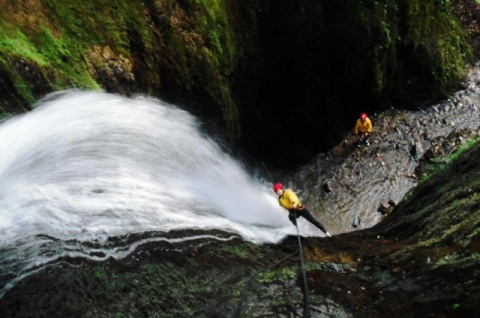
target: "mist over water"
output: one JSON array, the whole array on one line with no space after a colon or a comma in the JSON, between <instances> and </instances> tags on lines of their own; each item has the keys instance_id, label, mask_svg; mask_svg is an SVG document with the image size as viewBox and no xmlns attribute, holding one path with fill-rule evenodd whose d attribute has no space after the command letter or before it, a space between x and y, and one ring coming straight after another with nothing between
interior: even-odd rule
<instances>
[{"instance_id":1,"label":"mist over water","mask_svg":"<svg viewBox=\"0 0 480 318\"><path fill-rule=\"evenodd\" d=\"M217 229L236 234L256 243L278 242L288 234L296 233L268 185L251 177L240 164L223 152L220 146L200 131L198 121L190 114L164 102L146 97L129 98L98 92L67 91L48 96L32 112L12 118L0 125L0 266L6 275L15 279L10 281L4 277L0 280L0 298L13 282L46 264L65 255L95 259L124 256L142 242L135 242L129 246L113 247L104 245L108 238L152 231L164 232L182 229Z\"/></svg>"}]
</instances>

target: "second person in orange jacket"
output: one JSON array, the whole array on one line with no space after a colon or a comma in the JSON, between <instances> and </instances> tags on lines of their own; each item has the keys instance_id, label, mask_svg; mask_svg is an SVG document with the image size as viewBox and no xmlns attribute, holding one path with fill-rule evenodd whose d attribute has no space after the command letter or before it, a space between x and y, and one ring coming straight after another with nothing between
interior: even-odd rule
<instances>
[{"instance_id":1,"label":"second person in orange jacket","mask_svg":"<svg viewBox=\"0 0 480 318\"><path fill-rule=\"evenodd\" d=\"M355 135L357 135L360 141L366 140L373 129L373 127L372 123L370 119L367 115L366 113L361 113L359 118L356 123L354 130Z\"/></svg>"}]
</instances>

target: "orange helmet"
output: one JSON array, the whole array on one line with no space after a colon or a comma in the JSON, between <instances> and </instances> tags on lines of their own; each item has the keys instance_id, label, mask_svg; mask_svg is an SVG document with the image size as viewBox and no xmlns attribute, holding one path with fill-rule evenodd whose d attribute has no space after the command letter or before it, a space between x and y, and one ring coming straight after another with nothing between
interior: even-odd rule
<instances>
[{"instance_id":1,"label":"orange helmet","mask_svg":"<svg viewBox=\"0 0 480 318\"><path fill-rule=\"evenodd\" d=\"M276 183L273 188L274 192L276 192L280 189L283 189L284 188L282 184L280 183Z\"/></svg>"},{"instance_id":2,"label":"orange helmet","mask_svg":"<svg viewBox=\"0 0 480 318\"><path fill-rule=\"evenodd\" d=\"M361 119L366 119L367 118L367 114L365 113L361 113L360 116Z\"/></svg>"}]
</instances>

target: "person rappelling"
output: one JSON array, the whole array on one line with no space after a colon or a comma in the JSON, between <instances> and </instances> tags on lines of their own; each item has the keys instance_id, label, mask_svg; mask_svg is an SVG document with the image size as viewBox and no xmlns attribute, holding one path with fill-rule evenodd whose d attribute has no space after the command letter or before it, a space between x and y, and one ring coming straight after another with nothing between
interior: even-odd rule
<instances>
[{"instance_id":1,"label":"person rappelling","mask_svg":"<svg viewBox=\"0 0 480 318\"><path fill-rule=\"evenodd\" d=\"M276 183L273 188L274 192L278 195L279 204L289 212L288 219L297 227L297 221L295 220L301 216L314 225L326 234L326 236L331 237L330 233L326 230L324 226L312 216L312 215L300 201L298 197L294 191L290 189L285 189L281 183Z\"/></svg>"}]
</instances>

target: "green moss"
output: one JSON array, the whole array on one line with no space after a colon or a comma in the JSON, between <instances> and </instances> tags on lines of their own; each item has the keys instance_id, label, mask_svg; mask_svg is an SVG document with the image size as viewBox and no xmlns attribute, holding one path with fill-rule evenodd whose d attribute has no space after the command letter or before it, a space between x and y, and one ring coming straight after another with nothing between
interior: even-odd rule
<instances>
[{"instance_id":1,"label":"green moss","mask_svg":"<svg viewBox=\"0 0 480 318\"><path fill-rule=\"evenodd\" d=\"M480 171L476 167L476 163L480 154L480 146L478 142L471 141L465 145L445 168L441 173L434 174L431 179L420 184L416 189L411 199L402 203L396 213L402 213L402 228L409 227L414 234L406 238L409 242L404 248L394 254L394 257L403 258L408 257L421 259L431 258L434 267L451 266L458 268L464 268L477 265L480 255L475 247L477 243L478 227L480 220L478 216L480 192ZM389 232L395 232L390 227Z\"/></svg>"},{"instance_id":2,"label":"green moss","mask_svg":"<svg viewBox=\"0 0 480 318\"><path fill-rule=\"evenodd\" d=\"M478 264L480 260L480 254L473 254L467 257L463 255L455 254L451 254L437 260L434 267L438 267L452 265L458 267L462 266L466 266Z\"/></svg>"},{"instance_id":3,"label":"green moss","mask_svg":"<svg viewBox=\"0 0 480 318\"><path fill-rule=\"evenodd\" d=\"M107 44L117 50L122 54L129 55L129 49L128 32L129 28L133 28L138 31L142 38L147 39L146 44L151 44L149 31L147 23L143 17L143 10L141 2L131 2L115 0L113 1L101 0L92 2L64 1L60 2L52 0L43 0L42 2L49 10L58 24L63 27L59 30L68 37L77 41L80 46L84 49L93 44Z\"/></svg>"},{"instance_id":4,"label":"green moss","mask_svg":"<svg viewBox=\"0 0 480 318\"><path fill-rule=\"evenodd\" d=\"M214 52L216 56L221 57L224 61L235 59L236 51L236 43L232 24L229 20L231 15L230 14L228 5L228 1L222 0L198 0L194 1L200 6L200 10L196 10L197 14L195 19L200 27L202 32L208 40L207 47Z\"/></svg>"},{"instance_id":5,"label":"green moss","mask_svg":"<svg viewBox=\"0 0 480 318\"><path fill-rule=\"evenodd\" d=\"M13 78L14 84L17 89L23 97L27 99L30 103L34 103L36 99L32 92L30 87L19 75L15 74L13 74Z\"/></svg>"},{"instance_id":6,"label":"green moss","mask_svg":"<svg viewBox=\"0 0 480 318\"><path fill-rule=\"evenodd\" d=\"M102 278L106 277L107 274L105 268L103 267L97 267L94 271L93 276L94 274L94 277L98 278Z\"/></svg>"},{"instance_id":7,"label":"green moss","mask_svg":"<svg viewBox=\"0 0 480 318\"><path fill-rule=\"evenodd\" d=\"M37 49L24 33L12 26L8 28L4 25L0 28L2 28L2 32L0 32L0 61L6 63L9 56L21 57L34 62L39 65L44 66L48 64L46 59L40 54Z\"/></svg>"},{"instance_id":8,"label":"green moss","mask_svg":"<svg viewBox=\"0 0 480 318\"><path fill-rule=\"evenodd\" d=\"M475 138L467 140L467 142L461 146L447 158L449 158L449 161L451 161L455 160L466 151L472 148L480 141L480 137L476 137L478 138Z\"/></svg>"},{"instance_id":9,"label":"green moss","mask_svg":"<svg viewBox=\"0 0 480 318\"><path fill-rule=\"evenodd\" d=\"M398 80L403 81L410 81L414 77L420 76L419 81L426 81L422 78L427 75L434 79L433 83L424 84L432 91L433 98L445 97L458 87L464 77L467 64L473 61L473 55L467 36L454 12L452 4L447 0L429 0L420 2L412 0L402 2L393 0L381 1L365 0L350 4L346 9L352 14L352 31L357 35L345 38L349 41L361 37L364 44L357 44L361 51L355 54L366 54L359 62L354 58L358 72L373 75L372 94L378 98L387 92L397 69L397 63L407 57L398 55L400 50L406 50L411 54L409 62L413 62L426 67L428 74L415 74L415 70L409 71L414 73L398 74L405 77Z\"/></svg>"},{"instance_id":10,"label":"green moss","mask_svg":"<svg viewBox=\"0 0 480 318\"><path fill-rule=\"evenodd\" d=\"M146 78L135 78L149 92L161 88L184 97L198 97L220 109L229 131L229 136L236 138L240 135L239 108L232 94L235 75L240 63L248 63L250 56L257 60L257 44L252 40L258 36L247 37L239 33L241 10L229 0L145 1L102 0L82 2L70 1L41 0L39 14L28 12L36 23L29 23L9 12L0 13L0 54L0 58L7 64L10 57L25 59L30 64L37 65L40 72L53 89L76 87L100 88L93 76L102 76L98 70L109 67L103 57L95 58L105 46L117 57L121 55L133 63L135 76L140 73ZM345 54L346 69L358 75L359 80L368 79L366 97L379 101L391 88L392 78L397 75L398 50L402 47L417 48L414 54L420 65L426 65L434 80L433 86L440 93L446 93L458 84L471 54L463 31L451 8L450 2L445 0L405 1L389 0L385 1L364 0L345 3L347 7L341 10L339 26L347 25L345 31L335 32L345 36L346 42L339 46L353 52ZM16 74L16 86L28 100L35 98L21 74ZM250 6L255 17L262 10L263 2L253 1L240 9ZM301 3L306 8L312 8L311 4ZM257 32L258 28L252 27L248 31ZM317 19L306 14L307 20ZM13 5L15 9L21 10L20 5ZM413 74L405 74L404 81ZM356 41L353 51L351 40ZM252 54L244 58L246 51Z\"/></svg>"},{"instance_id":11,"label":"green moss","mask_svg":"<svg viewBox=\"0 0 480 318\"><path fill-rule=\"evenodd\" d=\"M431 159L429 164L425 168L425 173L422 174L421 179L422 182L428 180L434 175L438 173L446 168L448 164L455 160L463 153L474 146L480 141L480 137L467 140L466 142L453 152L446 158L435 158Z\"/></svg>"},{"instance_id":12,"label":"green moss","mask_svg":"<svg viewBox=\"0 0 480 318\"><path fill-rule=\"evenodd\" d=\"M67 37L56 37L46 28L42 28L41 34L35 38L34 44L39 50L40 54L47 60L55 74L56 81L53 84L54 88L59 89L65 88L65 83L70 83L74 86L86 87L93 89L99 89L99 86L89 73L86 65L82 59L81 50L77 50L78 46L77 42Z\"/></svg>"},{"instance_id":13,"label":"green moss","mask_svg":"<svg viewBox=\"0 0 480 318\"><path fill-rule=\"evenodd\" d=\"M12 26L8 28L4 25L3 29L8 31L0 33L0 63L6 65L9 61L23 59L27 65L35 65L38 70L42 72L44 77L50 80L51 86L57 89L67 88L72 86L99 89L98 85L92 78L88 72L87 68L77 48L76 42L70 39L57 38L52 35L49 29L43 27L40 33L34 36L28 36L20 30ZM22 77L21 70L15 68L9 67L11 76L18 91L28 100L32 103L36 100L31 91L31 83L27 83Z\"/></svg>"},{"instance_id":14,"label":"green moss","mask_svg":"<svg viewBox=\"0 0 480 318\"><path fill-rule=\"evenodd\" d=\"M27 12L30 16L35 18L35 23L26 23L11 12L1 12L4 19L0 19L0 63L7 65L11 60L20 59L24 60L26 65L33 65L48 82L53 89L58 90L73 87L96 89L101 88L88 69L87 61L91 48L96 45L100 47L108 45L115 54L130 55L129 30L134 29L137 35L141 37L143 44L147 50L153 46L148 23L144 18L141 2L111 1L102 0L93 2L63 1L42 0L39 6L43 12ZM8 69L18 91L32 103L37 97L32 95L30 87L33 83L26 82L22 73L10 67ZM14 3L10 10L23 10Z\"/></svg>"},{"instance_id":15,"label":"green moss","mask_svg":"<svg viewBox=\"0 0 480 318\"><path fill-rule=\"evenodd\" d=\"M97 286L101 286L95 293L100 298L106 298L110 301L122 299L122 295L126 289L139 296L133 299L129 299L128 303L123 303L122 306L128 305L128 316L134 315L140 308L161 308L167 304L172 307L170 312L172 317L190 317L194 316L194 311L190 306L199 306L199 300L205 295L212 292L211 280L207 277L199 275L186 276L185 269L178 265L170 262L162 263L148 263L138 268L134 271L124 271L113 268L107 271L104 265L92 267L91 274L99 281ZM120 312L114 316L123 316ZM138 312L136 316L141 315ZM103 315L100 311L99 315Z\"/></svg>"},{"instance_id":16,"label":"green moss","mask_svg":"<svg viewBox=\"0 0 480 318\"><path fill-rule=\"evenodd\" d=\"M261 252L261 250L258 246L248 243L245 244L241 246L230 246L232 245L225 246L220 249L219 248L219 252L224 252L236 255L242 258L247 259L254 259L258 258Z\"/></svg>"},{"instance_id":17,"label":"green moss","mask_svg":"<svg viewBox=\"0 0 480 318\"><path fill-rule=\"evenodd\" d=\"M268 271L260 273L257 277L257 281L263 283L282 282L287 280L296 278L298 275L298 269L297 267L293 268L286 267L276 270Z\"/></svg>"},{"instance_id":18,"label":"green moss","mask_svg":"<svg viewBox=\"0 0 480 318\"><path fill-rule=\"evenodd\" d=\"M403 43L407 44L411 44L415 47L421 46L425 49L426 55L419 55L418 58L424 60L425 65L429 66L432 75L435 80L434 86L439 94L447 95L455 89L464 76L466 65L473 57L466 35L453 11L453 8L449 0L436 1L432 0L419 3L418 1L411 0L407 2L407 26Z\"/></svg>"}]
</instances>

